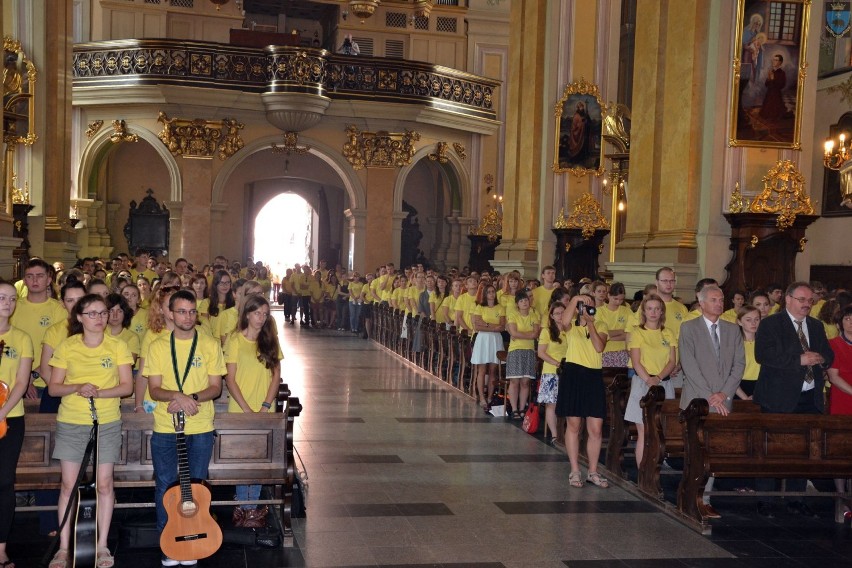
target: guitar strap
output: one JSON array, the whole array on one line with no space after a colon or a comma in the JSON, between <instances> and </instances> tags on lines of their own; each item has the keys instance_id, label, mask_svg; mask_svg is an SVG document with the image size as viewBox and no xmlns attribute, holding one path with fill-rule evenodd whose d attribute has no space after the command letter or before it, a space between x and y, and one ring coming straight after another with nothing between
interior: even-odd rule
<instances>
[{"instance_id":1,"label":"guitar strap","mask_svg":"<svg viewBox=\"0 0 852 568\"><path fill-rule=\"evenodd\" d=\"M171 334L170 338L171 356L175 378L179 392L183 393L183 387L190 371L197 345L198 337L197 329L194 333L193 339L183 376L179 374L174 333Z\"/></svg>"}]
</instances>

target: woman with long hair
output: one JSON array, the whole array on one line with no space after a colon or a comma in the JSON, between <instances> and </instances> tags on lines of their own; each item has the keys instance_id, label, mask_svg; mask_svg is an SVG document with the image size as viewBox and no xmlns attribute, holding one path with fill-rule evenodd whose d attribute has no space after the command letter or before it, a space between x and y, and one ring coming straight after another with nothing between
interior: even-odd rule
<instances>
[{"instance_id":1,"label":"woman with long hair","mask_svg":"<svg viewBox=\"0 0 852 568\"><path fill-rule=\"evenodd\" d=\"M626 328L634 313L624 304L625 296L625 288L622 283L614 282L610 287L607 294L607 302L597 309L597 318L601 320L607 325L608 333L608 340L602 356L602 363L604 368L623 368L628 366L629 356L627 349L627 335Z\"/></svg>"},{"instance_id":2,"label":"woman with long hair","mask_svg":"<svg viewBox=\"0 0 852 568\"><path fill-rule=\"evenodd\" d=\"M337 313L336 298L338 289L339 281L334 271L329 271L323 285L324 291L325 323L325 327L329 329L333 329L337 318Z\"/></svg>"},{"instance_id":3,"label":"woman with long hair","mask_svg":"<svg viewBox=\"0 0 852 568\"><path fill-rule=\"evenodd\" d=\"M448 320L446 314L440 309L445 299L448 295L450 291L450 286L448 278L442 275L438 275L435 279L435 290L430 295L429 299L431 318L439 324L446 324Z\"/></svg>"},{"instance_id":4,"label":"woman with long hair","mask_svg":"<svg viewBox=\"0 0 852 568\"><path fill-rule=\"evenodd\" d=\"M180 289L173 286L171 287L160 287L152 299L147 315L148 317L145 334L140 345L140 352L137 362L138 371L136 377L134 389L135 405L134 412L153 412L155 403L147 396L147 375L145 371L145 359L151 344L160 337L167 334L174 329L174 322L165 316L165 311L172 295Z\"/></svg>"},{"instance_id":5,"label":"woman with long hair","mask_svg":"<svg viewBox=\"0 0 852 568\"><path fill-rule=\"evenodd\" d=\"M605 392L602 375L602 354L607 340L606 325L599 321L578 305L581 301L585 306L594 306L594 300L586 295L576 295L570 302L562 317L562 325L568 333L568 349L559 380L557 403L557 416L567 416L566 448L571 466L569 484L576 488L583 487L579 464L579 435L583 419L588 433L586 448L588 461L587 482L602 488L608 488L608 481L597 472L602 436L602 425L606 410Z\"/></svg>"},{"instance_id":6,"label":"woman with long hair","mask_svg":"<svg viewBox=\"0 0 852 568\"><path fill-rule=\"evenodd\" d=\"M113 293L108 295L106 299L106 303L109 314L107 326L107 331L109 335L125 342L134 358L134 364L139 355L140 347L140 341L138 335L130 329L133 313L126 301L121 295Z\"/></svg>"},{"instance_id":7,"label":"woman with long hair","mask_svg":"<svg viewBox=\"0 0 852 568\"><path fill-rule=\"evenodd\" d=\"M209 292L208 317L209 327L211 331L216 329L215 319L219 317L220 312L235 305L235 300L232 288L232 276L225 270L217 270L214 274Z\"/></svg>"},{"instance_id":8,"label":"woman with long hair","mask_svg":"<svg viewBox=\"0 0 852 568\"><path fill-rule=\"evenodd\" d=\"M6 400L0 407L0 420L6 420L7 433L0 441L0 566L15 568L6 551L6 545L13 522L16 504L14 486L16 469L24 438L25 426L23 398L29 385L34 353L33 346L29 335L10 324L10 319L16 307L17 299L17 291L12 284L0 281L0 341L3 345L3 356L0 360L0 379L7 388Z\"/></svg>"},{"instance_id":9,"label":"woman with long hair","mask_svg":"<svg viewBox=\"0 0 852 568\"><path fill-rule=\"evenodd\" d=\"M250 296L259 295L265 295L263 288L259 283L253 280L244 281L241 279L236 280L235 297L235 306L222 311L217 321L218 328L215 330L214 337L218 337L221 340L223 347L227 341L228 336L237 330L241 311L246 301Z\"/></svg>"},{"instance_id":10,"label":"woman with long hair","mask_svg":"<svg viewBox=\"0 0 852 568\"><path fill-rule=\"evenodd\" d=\"M463 281L459 278L456 278L451 281L449 291L443 300L440 305L439 311L441 315L439 317L444 320L446 328L449 328L455 324L455 305L459 297L461 297L463 285Z\"/></svg>"},{"instance_id":11,"label":"woman with long hair","mask_svg":"<svg viewBox=\"0 0 852 568\"><path fill-rule=\"evenodd\" d=\"M260 293L246 296L240 315L237 332L230 334L225 349L225 359L227 370L226 382L230 397L228 407L228 412L258 413L263 412L274 412L274 406L280 381L280 362L283 358L275 330L274 321L270 315L270 306L261 289ZM245 504L235 508L233 518L235 525L257 527L265 524L266 508L258 509L256 505ZM240 485L235 488L237 501L260 499L261 485Z\"/></svg>"},{"instance_id":12,"label":"woman with long hair","mask_svg":"<svg viewBox=\"0 0 852 568\"><path fill-rule=\"evenodd\" d=\"M516 308L516 299L517 293L523 289L521 276L518 271L512 271L507 274L503 280L503 284L498 292L498 301L503 306L507 314Z\"/></svg>"},{"instance_id":13,"label":"woman with long hair","mask_svg":"<svg viewBox=\"0 0 852 568\"><path fill-rule=\"evenodd\" d=\"M491 284L480 286L477 294L475 307L472 314L472 324L475 336L470 363L475 366L475 380L477 400L484 410L488 411L493 393L494 381L497 375L497 367L499 363L496 352L503 351L504 347L501 332L505 330L506 320L505 309L496 302L496 289ZM486 386L486 374L490 378Z\"/></svg>"},{"instance_id":14,"label":"woman with long hair","mask_svg":"<svg viewBox=\"0 0 852 568\"><path fill-rule=\"evenodd\" d=\"M54 352L58 347L68 336L68 318L54 324L46 331L42 340L42 347L39 368L39 375L44 379L45 383L49 384L52 369L49 364ZM61 301L69 316L77 302L87 294L84 284L74 278L69 278L61 289L60 294ZM41 413L56 413L61 402L59 398L53 397L46 390L42 395L39 411Z\"/></svg>"},{"instance_id":15,"label":"woman with long hair","mask_svg":"<svg viewBox=\"0 0 852 568\"><path fill-rule=\"evenodd\" d=\"M76 303L68 322L69 336L55 351L50 362L52 370L48 388L52 396L62 397L56 424L56 443L52 458L60 460L61 480L58 514L61 522L74 490L92 426L91 405L95 407L99 426L96 470L98 499L97 517L98 537L96 557L98 568L108 568L115 564L107 545L107 541L114 504L113 475L114 464L120 460L121 440L121 424L120 399L133 391L131 367L134 359L125 343L105 333L109 312L102 297L89 293ZM70 524L66 523L60 533L60 547L50 564L50 568L63 568L67 565L70 540Z\"/></svg>"},{"instance_id":16,"label":"woman with long hair","mask_svg":"<svg viewBox=\"0 0 852 568\"><path fill-rule=\"evenodd\" d=\"M152 293L153 293L151 283L146 277L140 275L136 280L136 286L139 290L140 296L139 306L147 309L150 304Z\"/></svg>"},{"instance_id":17,"label":"woman with long hair","mask_svg":"<svg viewBox=\"0 0 852 568\"><path fill-rule=\"evenodd\" d=\"M568 347L568 339L565 330L562 326L562 316L566 307L560 302L554 302L550 305L547 320L547 326L541 329L538 342L538 357L543 361L542 372L538 392L538 404L545 404L545 420L548 428L554 440L556 439L557 425L556 407L559 379L558 372Z\"/></svg>"},{"instance_id":18,"label":"woman with long hair","mask_svg":"<svg viewBox=\"0 0 852 568\"><path fill-rule=\"evenodd\" d=\"M760 365L755 358L755 345L756 333L762 318L759 309L750 305L744 305L739 309L736 322L740 327L742 333L745 353L745 367L742 379L736 393L737 397L743 400L752 400L754 391L760 370Z\"/></svg>"},{"instance_id":19,"label":"woman with long hair","mask_svg":"<svg viewBox=\"0 0 852 568\"><path fill-rule=\"evenodd\" d=\"M516 308L510 312L506 318L508 332L511 338L508 351L505 377L509 380L509 400L513 412L512 419L520 420L525 412L529 395L529 388L530 380L535 379L537 363L535 347L535 340L539 337L541 318L537 312L530 307L530 298L524 290L516 293L515 300Z\"/></svg>"},{"instance_id":20,"label":"woman with long hair","mask_svg":"<svg viewBox=\"0 0 852 568\"><path fill-rule=\"evenodd\" d=\"M148 323L148 310L140 307L140 292L137 285L129 284L122 290L121 294L127 303L133 314L131 321L130 328L133 332L137 334L140 342L140 347L146 331Z\"/></svg>"},{"instance_id":21,"label":"woman with long hair","mask_svg":"<svg viewBox=\"0 0 852 568\"><path fill-rule=\"evenodd\" d=\"M771 312L771 302L767 293L762 291L755 291L750 296L748 300L748 304L753 306L759 310L761 318L762 319L766 318Z\"/></svg>"},{"instance_id":22,"label":"woman with long hair","mask_svg":"<svg viewBox=\"0 0 852 568\"><path fill-rule=\"evenodd\" d=\"M659 296L654 294L644 297L639 308L639 325L631 331L628 346L633 368L627 372L631 382L631 388L624 419L637 425L636 457L637 467L641 464L644 451L644 432L643 419L640 402L651 386L662 385L667 399L673 399L676 394L669 378L677 362L677 341L673 332L665 327L665 304Z\"/></svg>"}]
</instances>

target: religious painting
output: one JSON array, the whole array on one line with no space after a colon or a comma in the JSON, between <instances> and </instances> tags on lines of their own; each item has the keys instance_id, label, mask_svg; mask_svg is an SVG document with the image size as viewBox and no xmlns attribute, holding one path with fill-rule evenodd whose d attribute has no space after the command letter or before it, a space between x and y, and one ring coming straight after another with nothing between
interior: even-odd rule
<instances>
[{"instance_id":1,"label":"religious painting","mask_svg":"<svg viewBox=\"0 0 852 568\"><path fill-rule=\"evenodd\" d=\"M738 0L738 12L733 65L731 125L730 146L746 146L800 149L801 111L805 76L807 33L811 0Z\"/></svg>"},{"instance_id":2,"label":"religious painting","mask_svg":"<svg viewBox=\"0 0 852 568\"><path fill-rule=\"evenodd\" d=\"M569 84L565 87L562 97L555 106L555 145L553 171L557 173L570 172L579 178L587 174L602 175L604 168L602 126L606 113L597 85L581 80Z\"/></svg>"}]
</instances>

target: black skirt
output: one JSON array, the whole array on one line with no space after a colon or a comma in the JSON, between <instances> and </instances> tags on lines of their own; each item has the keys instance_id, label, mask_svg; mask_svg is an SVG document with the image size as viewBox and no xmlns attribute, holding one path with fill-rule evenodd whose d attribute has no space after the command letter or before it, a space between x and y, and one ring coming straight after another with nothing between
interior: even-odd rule
<instances>
[{"instance_id":1,"label":"black skirt","mask_svg":"<svg viewBox=\"0 0 852 568\"><path fill-rule=\"evenodd\" d=\"M556 415L564 417L593 417L603 419L606 415L606 403L605 390L602 378L602 369L592 369L566 361L560 366L558 394L556 405Z\"/></svg>"}]
</instances>

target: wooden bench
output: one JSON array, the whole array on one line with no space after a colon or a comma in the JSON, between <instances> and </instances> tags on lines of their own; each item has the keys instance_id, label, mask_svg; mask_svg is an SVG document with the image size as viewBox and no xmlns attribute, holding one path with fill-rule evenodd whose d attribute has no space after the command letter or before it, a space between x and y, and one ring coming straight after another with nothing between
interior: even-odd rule
<instances>
[{"instance_id":1,"label":"wooden bench","mask_svg":"<svg viewBox=\"0 0 852 568\"><path fill-rule=\"evenodd\" d=\"M642 408L645 431L643 460L639 467L637 485L642 492L655 499L663 499L663 492L660 480L661 465L665 458L682 458L684 454L684 428L680 419L681 411L679 398L666 400L663 387L658 385L650 388L647 394L641 399L640 404ZM751 401L733 400L733 415L759 413L761 408Z\"/></svg>"},{"instance_id":2,"label":"wooden bench","mask_svg":"<svg viewBox=\"0 0 852 568\"><path fill-rule=\"evenodd\" d=\"M295 465L293 455L293 434L294 420L302 410L298 398L289 396L290 392L286 385L281 385L278 395L276 412L250 414L228 413L222 403L217 403L215 422L217 435L209 468L208 484L226 486L256 484L273 485L273 499L252 501L251 503L276 505L280 507L280 519L284 534L284 546L293 546L291 516L292 492L295 479ZM61 476L59 462L51 458L55 442L56 414L25 413L26 433L16 472L15 491L59 489ZM120 460L115 466L114 479L116 488L154 488L154 477L150 446L150 441L153 429L153 414L122 412L122 446ZM154 507L154 502L144 503L117 503L116 508ZM234 501L214 501L212 505L233 505ZM43 507L21 507L17 510L37 510Z\"/></svg>"},{"instance_id":3,"label":"wooden bench","mask_svg":"<svg viewBox=\"0 0 852 568\"><path fill-rule=\"evenodd\" d=\"M626 372L620 370L616 372L604 372L604 382L606 390L608 428L604 430L608 435L605 457L605 466L612 474L622 478L626 478L623 460L623 453L627 442L630 424L623 420L630 391L631 381L627 376Z\"/></svg>"},{"instance_id":4,"label":"wooden bench","mask_svg":"<svg viewBox=\"0 0 852 568\"><path fill-rule=\"evenodd\" d=\"M836 415L745 413L733 413L726 417L709 413L709 406L706 400L695 398L681 414L684 425L684 471L678 491L677 507L683 517L696 525L703 534L710 534L710 527L703 500L704 487L709 476L721 477L822 478L852 478L852 423L848 416Z\"/></svg>"}]
</instances>

